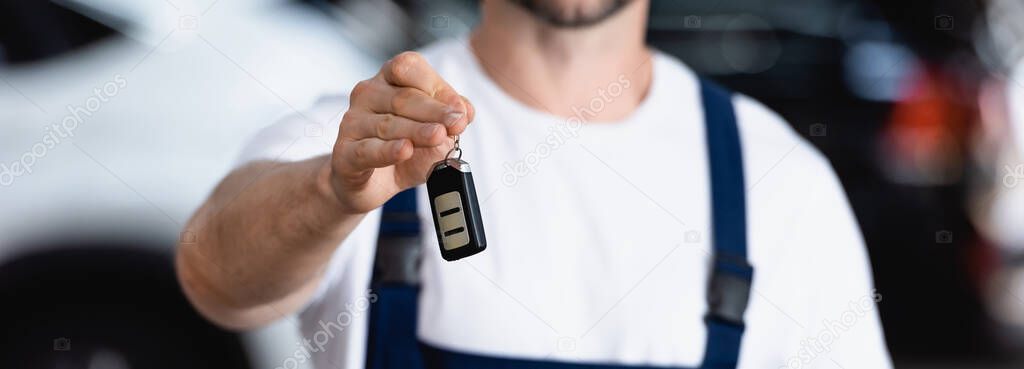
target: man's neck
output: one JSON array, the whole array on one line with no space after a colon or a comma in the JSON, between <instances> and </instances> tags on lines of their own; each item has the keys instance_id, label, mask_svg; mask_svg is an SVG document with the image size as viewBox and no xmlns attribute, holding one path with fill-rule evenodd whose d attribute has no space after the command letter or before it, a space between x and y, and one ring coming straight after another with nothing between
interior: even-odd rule
<instances>
[{"instance_id":1,"label":"man's neck","mask_svg":"<svg viewBox=\"0 0 1024 369\"><path fill-rule=\"evenodd\" d=\"M482 2L482 21L472 35L471 42L475 54L484 70L494 82L515 99L533 108L563 117L577 116L585 121L597 122L621 120L633 112L647 94L652 74L651 52L645 47L644 36L647 13L647 1L635 1L610 18L590 27L575 29L557 28L543 22L511 2L503 0L491 0Z\"/></svg>"}]
</instances>

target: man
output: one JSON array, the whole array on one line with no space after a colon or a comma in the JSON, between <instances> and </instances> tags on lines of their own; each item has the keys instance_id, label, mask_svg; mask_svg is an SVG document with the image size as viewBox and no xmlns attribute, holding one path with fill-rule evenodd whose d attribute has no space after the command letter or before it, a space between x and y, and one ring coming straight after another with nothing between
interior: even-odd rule
<instances>
[{"instance_id":1,"label":"man","mask_svg":"<svg viewBox=\"0 0 1024 369\"><path fill-rule=\"evenodd\" d=\"M272 126L256 137L243 156L246 163L225 178L187 227L199 240L178 249L179 276L191 301L204 316L225 327L247 330L298 312L305 340L296 352L297 361L311 360L319 367L361 368L369 356L402 338L390 336L379 345L367 345L367 335L382 336L368 321L369 308L383 310L375 294L367 295L381 215L379 208L402 190L423 184L432 164L444 158L457 134L474 174L489 246L481 253L451 264L440 259L425 190L416 192L423 251L416 334L432 367L531 367L575 363L626 366L739 367L887 368L890 364L874 305L882 296L874 292L863 242L840 185L826 161L774 114L747 97L716 92L679 61L644 46L647 1L534 1L482 0L482 21L469 37L441 42L418 53L402 53L383 65L377 76L355 85L347 99L326 99L308 112ZM304 135L311 124L323 123L334 142ZM736 267L733 277L716 278L721 264ZM739 247L738 258L721 257L728 247Z\"/></svg>"}]
</instances>

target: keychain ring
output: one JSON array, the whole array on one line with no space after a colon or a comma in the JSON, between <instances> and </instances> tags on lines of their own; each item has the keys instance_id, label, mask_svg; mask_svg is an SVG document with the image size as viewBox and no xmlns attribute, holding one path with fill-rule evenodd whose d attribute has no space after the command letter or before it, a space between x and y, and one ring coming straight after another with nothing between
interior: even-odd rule
<instances>
[{"instance_id":1,"label":"keychain ring","mask_svg":"<svg viewBox=\"0 0 1024 369\"><path fill-rule=\"evenodd\" d=\"M453 159L452 154L457 152L457 156L454 158L457 160L461 160L462 155L462 151L461 148L456 148L451 149L448 153L447 152L446 159Z\"/></svg>"},{"instance_id":2,"label":"keychain ring","mask_svg":"<svg viewBox=\"0 0 1024 369\"><path fill-rule=\"evenodd\" d=\"M452 149L446 154L446 159L451 159L453 154L453 153L457 153L457 157L454 159L461 160L462 154L462 150L460 147L459 142L460 144L460 139L459 135L455 135L457 136L454 136L454 145Z\"/></svg>"}]
</instances>

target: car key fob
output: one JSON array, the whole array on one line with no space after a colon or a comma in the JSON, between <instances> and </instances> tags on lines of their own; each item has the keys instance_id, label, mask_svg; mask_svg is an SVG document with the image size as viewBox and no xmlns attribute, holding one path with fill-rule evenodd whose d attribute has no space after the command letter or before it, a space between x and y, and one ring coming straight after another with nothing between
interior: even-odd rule
<instances>
[{"instance_id":1,"label":"car key fob","mask_svg":"<svg viewBox=\"0 0 1024 369\"><path fill-rule=\"evenodd\" d=\"M486 249L486 241L476 192L471 171L468 163L457 158L448 158L434 164L426 183L428 195L442 258L447 261L453 261L476 254Z\"/></svg>"}]
</instances>

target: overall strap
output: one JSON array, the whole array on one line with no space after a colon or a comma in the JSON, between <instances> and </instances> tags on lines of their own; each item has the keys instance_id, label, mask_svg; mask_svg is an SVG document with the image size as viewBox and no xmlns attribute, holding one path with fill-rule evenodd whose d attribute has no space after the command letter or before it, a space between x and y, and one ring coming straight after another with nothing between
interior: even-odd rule
<instances>
[{"instance_id":1,"label":"overall strap","mask_svg":"<svg viewBox=\"0 0 1024 369\"><path fill-rule=\"evenodd\" d=\"M418 264L420 257L420 221L417 211L415 187L396 194L383 207L370 289L378 298L370 307L366 360L366 369L424 369L416 335L419 285Z\"/></svg>"},{"instance_id":2,"label":"overall strap","mask_svg":"<svg viewBox=\"0 0 1024 369\"><path fill-rule=\"evenodd\" d=\"M708 312L705 318L707 329L707 343L702 369L733 369L737 366L742 337L745 329L743 318L748 302L753 274L753 269L747 261L746 208L744 176L741 145L735 113L731 99L731 93L710 81L701 79L700 88L705 116L712 199L712 232L713 256L707 291Z\"/></svg>"},{"instance_id":3,"label":"overall strap","mask_svg":"<svg viewBox=\"0 0 1024 369\"><path fill-rule=\"evenodd\" d=\"M417 211L416 194L416 187L400 192L387 201L382 207L382 217L379 232L379 237L397 237L418 236L420 231L420 223Z\"/></svg>"}]
</instances>

